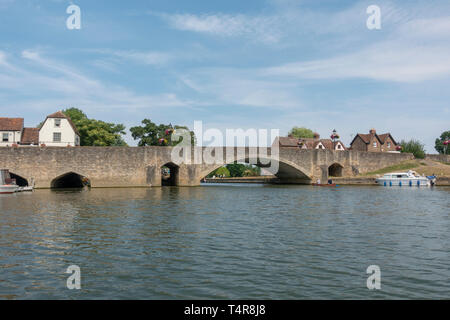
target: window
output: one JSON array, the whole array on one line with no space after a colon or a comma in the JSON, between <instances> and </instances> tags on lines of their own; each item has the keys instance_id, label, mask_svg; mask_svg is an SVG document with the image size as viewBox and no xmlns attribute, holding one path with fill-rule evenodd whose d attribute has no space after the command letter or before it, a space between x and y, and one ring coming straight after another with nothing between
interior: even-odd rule
<instances>
[{"instance_id":1,"label":"window","mask_svg":"<svg viewBox=\"0 0 450 320\"><path fill-rule=\"evenodd\" d=\"M57 132L53 133L53 142L61 142L61 133Z\"/></svg>"},{"instance_id":2,"label":"window","mask_svg":"<svg viewBox=\"0 0 450 320\"><path fill-rule=\"evenodd\" d=\"M7 133L3 133L2 140L4 142L8 142L9 140L9 134Z\"/></svg>"},{"instance_id":3,"label":"window","mask_svg":"<svg viewBox=\"0 0 450 320\"><path fill-rule=\"evenodd\" d=\"M56 119L54 120L55 122L55 127L59 128L60 126L61 128L61 119Z\"/></svg>"},{"instance_id":4,"label":"window","mask_svg":"<svg viewBox=\"0 0 450 320\"><path fill-rule=\"evenodd\" d=\"M373 142L373 147L376 148L377 146L377 142Z\"/></svg>"},{"instance_id":5,"label":"window","mask_svg":"<svg viewBox=\"0 0 450 320\"><path fill-rule=\"evenodd\" d=\"M389 142L387 142L387 147L390 148L391 147L391 143Z\"/></svg>"}]
</instances>

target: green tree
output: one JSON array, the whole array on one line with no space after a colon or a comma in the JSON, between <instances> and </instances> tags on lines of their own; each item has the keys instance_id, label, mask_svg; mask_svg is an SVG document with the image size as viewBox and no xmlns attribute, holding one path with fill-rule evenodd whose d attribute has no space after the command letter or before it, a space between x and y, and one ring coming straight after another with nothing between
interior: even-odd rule
<instances>
[{"instance_id":1,"label":"green tree","mask_svg":"<svg viewBox=\"0 0 450 320\"><path fill-rule=\"evenodd\" d=\"M243 164L241 164L234 162L236 163L231 164L227 164L226 167L229 170L231 177L242 177L246 168L247 167Z\"/></svg>"},{"instance_id":2,"label":"green tree","mask_svg":"<svg viewBox=\"0 0 450 320\"><path fill-rule=\"evenodd\" d=\"M93 119L89 119L85 113L79 109L75 108L68 108L62 112L70 118L80 133L80 146L125 146L127 145L121 136L125 134L125 126L121 124L108 123L100 120Z\"/></svg>"},{"instance_id":3,"label":"green tree","mask_svg":"<svg viewBox=\"0 0 450 320\"><path fill-rule=\"evenodd\" d=\"M446 131L441 134L440 138L436 139L435 144L435 148L438 153L443 154L450 154L450 146L447 145L446 149L445 146L443 143L444 141L449 140L450 140L450 131Z\"/></svg>"},{"instance_id":4,"label":"green tree","mask_svg":"<svg viewBox=\"0 0 450 320\"><path fill-rule=\"evenodd\" d=\"M425 157L425 153L424 144L417 140L412 139L412 140L407 141L403 140L400 142L401 148L402 146L401 152L406 153L411 153L415 156L413 157L420 159L424 159Z\"/></svg>"},{"instance_id":5,"label":"green tree","mask_svg":"<svg viewBox=\"0 0 450 320\"><path fill-rule=\"evenodd\" d=\"M138 145L141 146L173 146L178 144L182 142L183 138L182 133L186 130L190 136L191 141L190 142L191 145L195 145L195 136L192 130L191 132L188 127L184 126L174 125L176 126L161 124L157 125L147 118L141 121L142 126L136 126L129 129L134 140L139 140Z\"/></svg>"},{"instance_id":6,"label":"green tree","mask_svg":"<svg viewBox=\"0 0 450 320\"><path fill-rule=\"evenodd\" d=\"M244 164L238 163L234 162L236 163L226 165L226 167L230 173L230 176L233 177L256 176L258 176L261 174L261 170L259 167L249 164Z\"/></svg>"},{"instance_id":7,"label":"green tree","mask_svg":"<svg viewBox=\"0 0 450 320\"><path fill-rule=\"evenodd\" d=\"M289 132L289 135L291 135L296 138L314 138L315 133L310 129L303 127L298 127L294 126Z\"/></svg>"},{"instance_id":8,"label":"green tree","mask_svg":"<svg viewBox=\"0 0 450 320\"><path fill-rule=\"evenodd\" d=\"M218 177L219 176L230 177L230 173L228 169L225 167L221 167L217 169L210 173L207 177L210 178L214 176Z\"/></svg>"},{"instance_id":9,"label":"green tree","mask_svg":"<svg viewBox=\"0 0 450 320\"><path fill-rule=\"evenodd\" d=\"M246 169L243 174L245 176L260 176L261 174L261 168L259 167L250 165L246 165Z\"/></svg>"}]
</instances>

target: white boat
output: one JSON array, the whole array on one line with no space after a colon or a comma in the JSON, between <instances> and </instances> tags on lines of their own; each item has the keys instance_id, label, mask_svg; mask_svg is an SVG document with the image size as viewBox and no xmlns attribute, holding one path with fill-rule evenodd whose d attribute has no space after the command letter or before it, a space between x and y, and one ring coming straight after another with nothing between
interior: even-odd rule
<instances>
[{"instance_id":1,"label":"white boat","mask_svg":"<svg viewBox=\"0 0 450 320\"><path fill-rule=\"evenodd\" d=\"M14 179L11 179L9 172L7 169L0 169L0 194L11 194L17 191L18 187L16 184Z\"/></svg>"},{"instance_id":2,"label":"white boat","mask_svg":"<svg viewBox=\"0 0 450 320\"><path fill-rule=\"evenodd\" d=\"M431 186L431 180L427 177L418 175L417 172L411 170L407 172L400 172L388 173L379 178L376 179L376 183L380 185L387 186L411 186L409 187L418 186L418 187L425 186Z\"/></svg>"},{"instance_id":3,"label":"white boat","mask_svg":"<svg viewBox=\"0 0 450 320\"><path fill-rule=\"evenodd\" d=\"M19 188L15 191L18 192L26 192L30 191L30 192L34 190L33 186L25 186L21 187L17 187Z\"/></svg>"}]
</instances>

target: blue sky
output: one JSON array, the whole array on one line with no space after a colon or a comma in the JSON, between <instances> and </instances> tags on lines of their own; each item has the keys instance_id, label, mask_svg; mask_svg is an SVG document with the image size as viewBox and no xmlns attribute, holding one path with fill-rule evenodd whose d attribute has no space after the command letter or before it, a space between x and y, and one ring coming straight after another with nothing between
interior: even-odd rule
<instances>
[{"instance_id":1,"label":"blue sky","mask_svg":"<svg viewBox=\"0 0 450 320\"><path fill-rule=\"evenodd\" d=\"M434 152L434 139L450 127L450 2L442 0L412 1L362 1L268 0L116 1L86 0L68 1L0 0L0 116L24 117L27 126L36 126L47 114L69 107L77 107L85 111L89 117L125 124L129 129L146 117L157 123L168 123L193 126L194 120L202 120L205 128L278 128L283 135L293 126L307 126L327 138L335 127L343 140L347 145L356 132L365 133L373 126L380 133L390 131L397 140L415 138L425 143L428 152ZM67 8L71 3L81 7L81 30L66 29ZM381 8L381 30L368 30L366 8L373 3ZM127 142L136 144L128 135Z\"/></svg>"}]
</instances>

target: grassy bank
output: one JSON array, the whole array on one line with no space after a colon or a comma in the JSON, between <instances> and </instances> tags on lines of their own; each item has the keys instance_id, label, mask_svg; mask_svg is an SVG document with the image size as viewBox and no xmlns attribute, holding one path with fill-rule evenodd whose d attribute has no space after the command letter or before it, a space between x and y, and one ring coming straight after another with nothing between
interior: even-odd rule
<instances>
[{"instance_id":1,"label":"grassy bank","mask_svg":"<svg viewBox=\"0 0 450 320\"><path fill-rule=\"evenodd\" d=\"M381 175L392 172L401 172L410 170L414 170L420 174L429 175L435 174L439 176L450 176L450 166L446 163L429 160L425 159L417 160L406 161L402 163L396 165L390 166L374 171L362 174L359 176L367 177Z\"/></svg>"}]
</instances>

